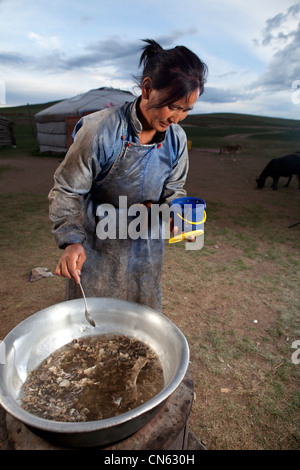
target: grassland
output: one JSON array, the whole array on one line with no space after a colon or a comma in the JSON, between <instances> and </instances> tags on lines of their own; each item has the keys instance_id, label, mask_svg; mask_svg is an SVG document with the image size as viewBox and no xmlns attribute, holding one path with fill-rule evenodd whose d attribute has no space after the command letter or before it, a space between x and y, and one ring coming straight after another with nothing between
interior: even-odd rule
<instances>
[{"instance_id":1,"label":"grassland","mask_svg":"<svg viewBox=\"0 0 300 470\"><path fill-rule=\"evenodd\" d=\"M207 201L207 221L205 225L205 245L201 251L187 251L184 243L166 246L163 279L163 311L186 334L190 347L195 396L189 426L208 449L256 449L295 450L300 448L300 394L299 390L300 364L292 363L293 342L300 339L300 225L288 228L292 224L300 220L300 193L296 180L292 180L290 188L284 188L281 180L278 191L271 191L269 181L261 192L255 188L255 178L269 159L300 150L300 121L234 114L192 115L184 122L185 130L192 143L187 189L189 194L201 197ZM37 162L49 158L39 154L32 115L49 104L31 107L1 109L1 113L15 121L17 148L0 148L0 182L5 183L14 171L14 159L24 158L24 169L15 173L20 182L21 190L15 194L8 188L0 194L1 203L0 234L1 257L0 276L1 308L1 339L17 324L32 313L62 300L64 296L64 280L54 277L31 283L27 281L31 268L38 266L46 266L53 271L60 253L53 242L48 219L47 190L29 194L21 191L27 158L34 156ZM222 144L240 144L244 147L234 162L229 155L219 162L216 151Z\"/></svg>"}]
</instances>

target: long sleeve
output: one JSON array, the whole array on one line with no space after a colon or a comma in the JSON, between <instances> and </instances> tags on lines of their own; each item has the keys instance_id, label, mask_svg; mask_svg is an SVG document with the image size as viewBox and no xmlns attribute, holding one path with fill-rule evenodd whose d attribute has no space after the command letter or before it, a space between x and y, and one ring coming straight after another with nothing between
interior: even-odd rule
<instances>
[{"instance_id":1,"label":"long sleeve","mask_svg":"<svg viewBox=\"0 0 300 470\"><path fill-rule=\"evenodd\" d=\"M186 191L184 187L186 181L189 165L188 153L187 146L187 141L185 133L181 127L177 126L177 132L176 136L178 153L176 160L170 173L168 177L165 181L161 197L161 202L167 203L169 204L176 198L182 197L186 196Z\"/></svg>"},{"instance_id":2,"label":"long sleeve","mask_svg":"<svg viewBox=\"0 0 300 470\"><path fill-rule=\"evenodd\" d=\"M101 171L100 161L98 153L99 149L93 123L91 122L87 125L83 125L76 135L75 140L65 158L56 171L54 175L54 186L49 195L49 213L50 219L53 223L52 231L54 235L57 245L61 248L70 243L82 243L85 239L85 231L83 227L83 221L85 216L86 202L87 196L91 188L94 177Z\"/></svg>"},{"instance_id":3,"label":"long sleeve","mask_svg":"<svg viewBox=\"0 0 300 470\"><path fill-rule=\"evenodd\" d=\"M92 208L90 192L94 181L100 175L108 171L121 149L122 124L125 111L128 105L116 108L110 108L93 113L82 118L77 125L73 143L63 161L54 174L54 186L49 194L49 216L53 224L52 229L57 245L62 248L66 245L73 243L82 243L86 238L88 230L94 231L92 225L95 221L91 213Z\"/></svg>"}]
</instances>

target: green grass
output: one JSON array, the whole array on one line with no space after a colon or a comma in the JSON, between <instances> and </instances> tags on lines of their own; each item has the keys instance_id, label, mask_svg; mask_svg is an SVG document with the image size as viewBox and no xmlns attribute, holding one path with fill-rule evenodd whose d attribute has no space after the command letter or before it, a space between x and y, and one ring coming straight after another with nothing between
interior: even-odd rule
<instances>
[{"instance_id":1,"label":"green grass","mask_svg":"<svg viewBox=\"0 0 300 470\"><path fill-rule=\"evenodd\" d=\"M0 199L1 210L0 219L0 247L2 251L2 263L10 263L10 257L9 253L13 250L19 251L22 246L29 252L40 249L51 241L51 228L49 220L48 211L47 196L43 194L21 194L17 195L1 194Z\"/></svg>"},{"instance_id":2,"label":"green grass","mask_svg":"<svg viewBox=\"0 0 300 470\"><path fill-rule=\"evenodd\" d=\"M34 115L39 112L56 103L54 102L40 104L19 106L15 107L0 107L0 114L14 122L14 132L16 140L16 148L8 147L0 147L0 158L13 158L14 156L27 155L40 156L39 148L38 144L36 126Z\"/></svg>"},{"instance_id":3,"label":"green grass","mask_svg":"<svg viewBox=\"0 0 300 470\"><path fill-rule=\"evenodd\" d=\"M190 344L193 375L197 399L193 406L190 428L212 449L300 449L299 404L299 391L300 367L291 362L291 340L300 338L300 285L299 230L288 229L288 225L299 216L299 194L295 186L287 192L282 187L277 194L268 189L263 193L250 193L249 201L241 200L233 193L233 204L228 204L221 199L207 200L207 221L205 227L205 244L203 250L186 252L183 244L166 248L166 262L170 267L166 272L180 273L180 279L185 281L180 291L176 275L165 284L165 293L172 293L178 311L187 312L182 317L174 313L174 305L166 301L166 310L186 335ZM293 150L294 142L277 141L276 134L265 134L263 142L266 153L265 158L278 155L281 148L286 154ZM247 137L243 161L252 155L248 149L255 149L258 141ZM237 170L242 165L226 161L225 165ZM189 289L185 289L186 281L190 282ZM263 157L257 153L257 157L261 163ZM228 390L228 394L222 394L221 389ZM197 288L197 295L193 292L191 287Z\"/></svg>"},{"instance_id":4,"label":"green grass","mask_svg":"<svg viewBox=\"0 0 300 470\"><path fill-rule=\"evenodd\" d=\"M230 136L234 136L232 139L234 144L240 143L244 143L244 136L249 134L248 145L253 145L253 149L266 140L274 146L282 145L284 153L284 144L287 143L294 145L293 151L300 150L300 120L294 120L237 114L215 113L217 114L189 115L183 123L183 126L189 140L191 140L193 147L216 148L226 144L231 144Z\"/></svg>"}]
</instances>

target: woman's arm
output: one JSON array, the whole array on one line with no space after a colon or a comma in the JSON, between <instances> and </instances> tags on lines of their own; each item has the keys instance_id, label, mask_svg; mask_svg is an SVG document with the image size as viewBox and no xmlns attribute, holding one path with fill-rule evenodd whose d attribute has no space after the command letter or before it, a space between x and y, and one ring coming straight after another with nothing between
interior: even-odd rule
<instances>
[{"instance_id":1,"label":"woman's arm","mask_svg":"<svg viewBox=\"0 0 300 470\"><path fill-rule=\"evenodd\" d=\"M177 198L186 196L186 191L184 188L188 172L189 165L186 134L180 126L173 126L176 130L177 152L176 159L168 177L165 181L163 189L161 196L161 202L171 204L172 201Z\"/></svg>"},{"instance_id":2,"label":"woman's arm","mask_svg":"<svg viewBox=\"0 0 300 470\"><path fill-rule=\"evenodd\" d=\"M80 281L80 274L82 266L86 259L86 254L82 244L85 239L85 231L83 226L86 196L90 191L95 174L101 171L99 161L94 126L89 125L86 130L84 125L76 136L75 140L65 158L56 171L54 177L54 186L49 195L49 211L50 219L53 223L52 231L57 244L60 248L64 248L64 252L58 262L55 272L57 275L69 278L73 278L77 283Z\"/></svg>"}]
</instances>

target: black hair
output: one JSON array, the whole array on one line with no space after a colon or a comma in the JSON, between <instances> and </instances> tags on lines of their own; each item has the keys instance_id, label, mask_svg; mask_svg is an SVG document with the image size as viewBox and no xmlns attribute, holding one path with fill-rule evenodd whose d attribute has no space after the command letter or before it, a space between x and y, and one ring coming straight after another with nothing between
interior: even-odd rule
<instances>
[{"instance_id":1,"label":"black hair","mask_svg":"<svg viewBox=\"0 0 300 470\"><path fill-rule=\"evenodd\" d=\"M177 46L171 49L164 49L155 41L151 39L142 40L149 45L144 46L139 65L144 67L139 80L139 86L142 87L143 81L146 77L150 77L152 82L152 87L157 90L161 90L165 89L166 93L161 102L156 104L154 107L161 107L175 102L192 93L198 88L201 95L204 91L204 82L205 84L208 69L205 63L201 61L197 55L184 46Z\"/></svg>"}]
</instances>

